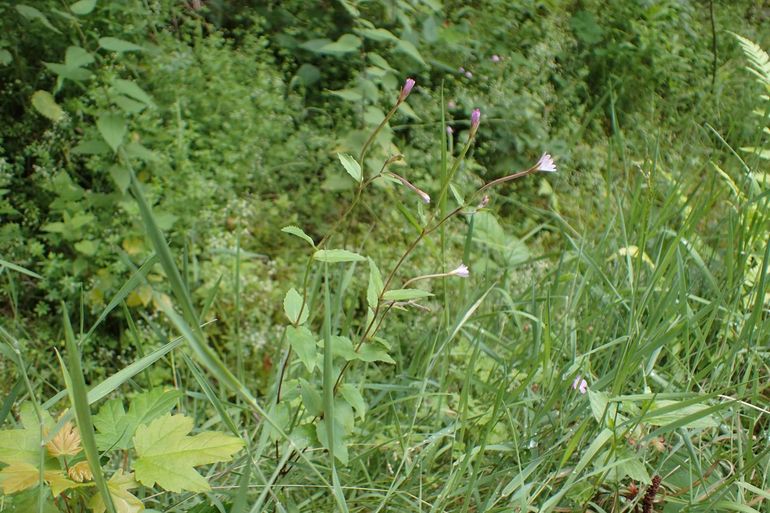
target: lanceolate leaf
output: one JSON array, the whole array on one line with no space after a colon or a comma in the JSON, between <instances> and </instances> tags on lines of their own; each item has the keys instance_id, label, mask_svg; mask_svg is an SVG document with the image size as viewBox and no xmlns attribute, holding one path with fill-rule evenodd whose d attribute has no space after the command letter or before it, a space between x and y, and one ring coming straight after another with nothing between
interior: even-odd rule
<instances>
[{"instance_id":1,"label":"lanceolate leaf","mask_svg":"<svg viewBox=\"0 0 770 513\"><path fill-rule=\"evenodd\" d=\"M318 250L313 256L314 259L322 262L333 263L361 261L365 260L364 257L356 253L340 249L333 249L331 250Z\"/></svg>"},{"instance_id":2,"label":"lanceolate leaf","mask_svg":"<svg viewBox=\"0 0 770 513\"><path fill-rule=\"evenodd\" d=\"M204 432L194 436L187 436L193 427L193 419L182 415L165 415L146 425L139 426L134 437L134 446L138 456L133 466L137 480L147 486L158 485L169 491L178 492L185 490L196 492L210 491L209 483L194 469L195 466L231 460L233 454L242 449L243 441L235 437L215 432Z\"/></svg>"},{"instance_id":3,"label":"lanceolate leaf","mask_svg":"<svg viewBox=\"0 0 770 513\"><path fill-rule=\"evenodd\" d=\"M362 182L362 170L360 165L351 155L343 153L339 153L338 157L343 166L347 172L352 178L358 182Z\"/></svg>"}]
</instances>

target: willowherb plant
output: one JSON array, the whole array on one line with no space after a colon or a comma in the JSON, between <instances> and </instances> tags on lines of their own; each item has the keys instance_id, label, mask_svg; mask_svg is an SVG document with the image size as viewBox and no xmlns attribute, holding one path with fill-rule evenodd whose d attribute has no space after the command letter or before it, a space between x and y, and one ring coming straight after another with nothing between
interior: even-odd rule
<instances>
[{"instance_id":1,"label":"willowherb plant","mask_svg":"<svg viewBox=\"0 0 770 513\"><path fill-rule=\"evenodd\" d=\"M394 363L387 351L387 343L378 336L389 313L395 308L423 308L419 301L434 295L427 290L413 287L416 282L453 277L467 278L471 272L464 262L451 271L430 273L406 279L398 286L399 275L404 263L426 239L458 215L472 215L489 204L488 189L537 172L556 172L556 166L552 157L546 153L530 168L488 182L451 209L445 206L448 190L462 162L475 140L482 118L480 109L474 109L471 115L468 138L458 156L445 174L435 203L427 192L399 174L389 169L390 165L404 158L399 154L385 160L377 172L367 173L366 156L371 143L407 98L416 84L412 78L406 80L392 108L363 144L357 159L348 154L339 154L338 158L346 171L358 184L353 200L318 244L299 227L287 226L282 230L307 242L313 248L307 259L301 292L294 288L289 289L284 300L284 311L290 323L285 332L288 346L279 369L271 413L276 419L283 419L285 432L312 432L317 442L331 453L333 458L344 464L348 462L348 441L355 425L355 417L363 418L367 407L361 391L355 385L345 382L345 374L355 362L377 362ZM389 271L384 276L374 259L341 247L328 248L333 237L363 200L370 186L378 180L388 180L404 186L418 197L430 211L425 213L418 235L408 244ZM366 317L358 322L354 337L341 333L331 333L329 323L329 304L325 302L320 309L323 325L322 334L314 333L309 324L309 310L315 308L309 279L313 270L323 276L324 296L330 293L333 265L368 262L369 274L366 296ZM294 447L282 472L287 472L293 462L307 447ZM290 372L292 359L297 359L303 364L295 373ZM321 377L321 387L312 384L314 377ZM280 437L273 431L273 438L277 441Z\"/></svg>"}]
</instances>

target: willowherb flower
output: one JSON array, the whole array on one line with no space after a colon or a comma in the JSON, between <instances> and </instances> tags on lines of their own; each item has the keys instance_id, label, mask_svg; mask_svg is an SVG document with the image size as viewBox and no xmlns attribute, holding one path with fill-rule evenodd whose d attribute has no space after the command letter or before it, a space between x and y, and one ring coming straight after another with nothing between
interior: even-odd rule
<instances>
[{"instance_id":1,"label":"willowherb flower","mask_svg":"<svg viewBox=\"0 0 770 513\"><path fill-rule=\"evenodd\" d=\"M448 135L452 135L454 131L452 127L451 126L447 126L446 128L446 132Z\"/></svg>"},{"instance_id":2,"label":"willowherb flower","mask_svg":"<svg viewBox=\"0 0 770 513\"><path fill-rule=\"evenodd\" d=\"M449 272L448 275L456 276L464 278L468 277L470 273L468 267L464 264L461 263L457 268L452 271Z\"/></svg>"},{"instance_id":3,"label":"willowherb flower","mask_svg":"<svg viewBox=\"0 0 770 513\"><path fill-rule=\"evenodd\" d=\"M472 79L473 75L471 71L466 71L465 74L466 78L470 79L471 77Z\"/></svg>"},{"instance_id":4,"label":"willowherb flower","mask_svg":"<svg viewBox=\"0 0 770 513\"><path fill-rule=\"evenodd\" d=\"M556 172L557 170L556 166L553 159L550 154L544 153L540 158L536 165L537 171L548 172Z\"/></svg>"},{"instance_id":5,"label":"willowherb flower","mask_svg":"<svg viewBox=\"0 0 770 513\"><path fill-rule=\"evenodd\" d=\"M394 172L388 170L387 174L395 178L418 195L426 204L430 203L430 196L425 192L414 185L405 178Z\"/></svg>"},{"instance_id":6,"label":"willowherb flower","mask_svg":"<svg viewBox=\"0 0 770 513\"><path fill-rule=\"evenodd\" d=\"M491 56L491 60L496 63L501 61L501 59L499 55L495 54Z\"/></svg>"},{"instance_id":7,"label":"willowherb flower","mask_svg":"<svg viewBox=\"0 0 770 513\"><path fill-rule=\"evenodd\" d=\"M415 84L415 80L411 78L407 78L401 90L398 101L401 102L405 100L408 96L413 88Z\"/></svg>"},{"instance_id":8,"label":"willowherb flower","mask_svg":"<svg viewBox=\"0 0 770 513\"><path fill-rule=\"evenodd\" d=\"M423 191L419 189L416 188L415 192L420 196L424 203L429 204L431 200L429 195Z\"/></svg>"},{"instance_id":9,"label":"willowherb flower","mask_svg":"<svg viewBox=\"0 0 770 513\"><path fill-rule=\"evenodd\" d=\"M477 108L472 111L471 120L471 131L475 133L475 132L479 125L480 121L481 114L480 109Z\"/></svg>"},{"instance_id":10,"label":"willowherb flower","mask_svg":"<svg viewBox=\"0 0 770 513\"><path fill-rule=\"evenodd\" d=\"M477 209L482 209L486 207L489 203L490 199L489 195L486 195L486 193L479 204L478 203Z\"/></svg>"},{"instance_id":11,"label":"willowherb flower","mask_svg":"<svg viewBox=\"0 0 770 513\"><path fill-rule=\"evenodd\" d=\"M579 375L575 379L572 384L572 390L578 390L581 394L585 394L587 390L588 385L586 380Z\"/></svg>"},{"instance_id":12,"label":"willowherb flower","mask_svg":"<svg viewBox=\"0 0 770 513\"><path fill-rule=\"evenodd\" d=\"M464 73L466 71L464 67L463 68L462 66L458 68L458 70L460 73Z\"/></svg>"}]
</instances>

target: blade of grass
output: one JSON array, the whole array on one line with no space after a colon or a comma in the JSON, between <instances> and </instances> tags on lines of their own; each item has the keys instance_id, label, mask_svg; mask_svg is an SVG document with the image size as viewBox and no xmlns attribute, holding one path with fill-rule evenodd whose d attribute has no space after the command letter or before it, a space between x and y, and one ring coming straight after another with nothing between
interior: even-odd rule
<instances>
[{"instance_id":1,"label":"blade of grass","mask_svg":"<svg viewBox=\"0 0 770 513\"><path fill-rule=\"evenodd\" d=\"M96 488L101 495L109 513L116 513L116 509L101 467L92 420L87 390L81 364L81 359L77 343L71 326L66 307L62 304L63 313L65 338L70 372L60 356L60 362L68 387L70 398L77 420L84 452L92 472Z\"/></svg>"}]
</instances>

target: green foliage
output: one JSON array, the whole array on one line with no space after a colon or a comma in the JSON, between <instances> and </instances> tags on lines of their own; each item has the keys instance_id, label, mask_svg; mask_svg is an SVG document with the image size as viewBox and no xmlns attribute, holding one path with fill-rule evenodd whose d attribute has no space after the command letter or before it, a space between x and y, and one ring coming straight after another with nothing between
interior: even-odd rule
<instances>
[{"instance_id":1,"label":"green foliage","mask_svg":"<svg viewBox=\"0 0 770 513\"><path fill-rule=\"evenodd\" d=\"M767 94L770 89L764 13L752 2L476 2L274 2L247 4L38 0L0 7L0 107L7 122L0 126L0 303L6 316L0 327L1 418L13 424L0 432L0 509L19 512L86 511L379 511L639 510L645 494L658 497L661 510L760 510L766 486L767 453L762 447L768 296ZM557 155L558 174L537 175L533 164L546 151ZM56 420L48 413L68 392L75 407ZM78 322L61 328L57 310L75 311ZM401 86L407 76L418 82L408 98ZM474 108L481 108L481 124L469 129Z\"/></svg>"}]
</instances>

